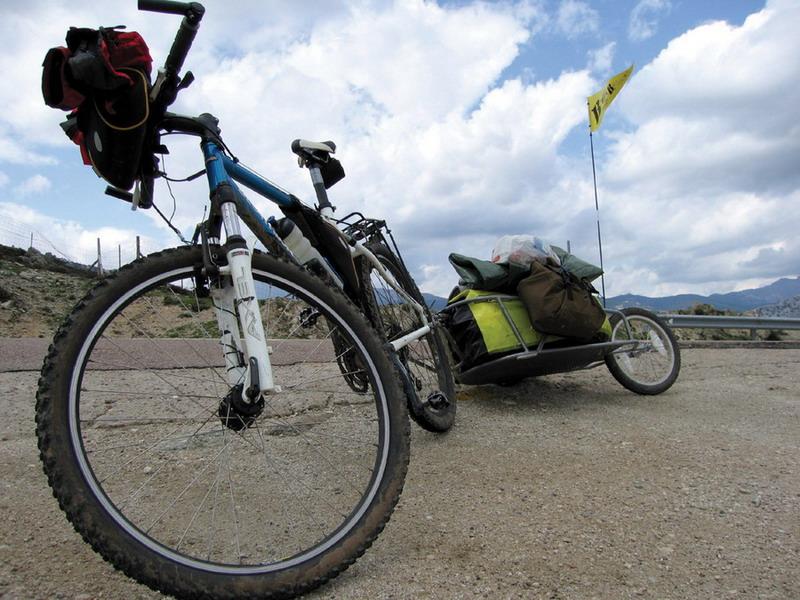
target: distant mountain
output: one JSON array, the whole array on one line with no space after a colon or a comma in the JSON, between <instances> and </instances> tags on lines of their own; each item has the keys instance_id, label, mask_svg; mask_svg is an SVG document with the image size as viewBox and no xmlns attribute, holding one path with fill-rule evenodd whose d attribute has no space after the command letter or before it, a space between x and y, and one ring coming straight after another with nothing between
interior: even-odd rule
<instances>
[{"instance_id":1,"label":"distant mountain","mask_svg":"<svg viewBox=\"0 0 800 600\"><path fill-rule=\"evenodd\" d=\"M434 311L438 311L445 307L447 303L447 299L433 294L427 293L422 293L423 297L427 306L431 308Z\"/></svg>"},{"instance_id":2,"label":"distant mountain","mask_svg":"<svg viewBox=\"0 0 800 600\"><path fill-rule=\"evenodd\" d=\"M692 294L684 294L658 298L629 294L622 295L608 298L607 305L611 308L621 308L631 306L638 306L658 312L670 312L689 308L695 304L704 303L710 304L719 309L725 309L741 312L752 310L770 305L776 305L800 295L800 276L793 279L783 278L763 287L722 294L714 294L707 296Z\"/></svg>"}]
</instances>

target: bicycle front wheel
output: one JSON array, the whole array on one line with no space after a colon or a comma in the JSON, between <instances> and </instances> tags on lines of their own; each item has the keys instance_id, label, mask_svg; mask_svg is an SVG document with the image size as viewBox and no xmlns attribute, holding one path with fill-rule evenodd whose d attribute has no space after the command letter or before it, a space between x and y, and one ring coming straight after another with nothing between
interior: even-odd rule
<instances>
[{"instance_id":1,"label":"bicycle front wheel","mask_svg":"<svg viewBox=\"0 0 800 600\"><path fill-rule=\"evenodd\" d=\"M408 420L398 372L368 322L343 295L294 265L257 252L251 261L264 324L269 340L274 377L282 391L266 396L260 409L252 414L236 403L242 393L227 380L215 311L203 288L210 283L200 275L201 250L196 247L164 251L126 267L91 291L59 330L44 365L37 397L37 432L44 468L58 501L77 531L107 560L145 585L182 598L284 597L307 591L339 573L364 552L384 526L401 493L409 455ZM350 353L368 387L354 391L339 370L336 347Z\"/></svg>"},{"instance_id":2,"label":"bicycle front wheel","mask_svg":"<svg viewBox=\"0 0 800 600\"><path fill-rule=\"evenodd\" d=\"M406 374L409 415L424 429L435 432L444 432L450 429L454 423L456 412L455 386L447 352L438 328L433 324L433 331L398 351L398 357ZM359 267L362 284L364 309L375 327L388 341L393 341L419 328L422 323L416 310L393 289L368 260L361 258ZM380 243L367 244L367 247L405 292L421 305L425 306L425 300L410 275L388 247Z\"/></svg>"}]
</instances>

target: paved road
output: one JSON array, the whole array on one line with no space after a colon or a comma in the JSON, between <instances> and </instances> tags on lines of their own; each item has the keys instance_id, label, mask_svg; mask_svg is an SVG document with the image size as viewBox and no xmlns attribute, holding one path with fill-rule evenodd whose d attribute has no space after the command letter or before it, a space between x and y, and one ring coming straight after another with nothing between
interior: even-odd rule
<instances>
[{"instance_id":1,"label":"paved road","mask_svg":"<svg viewBox=\"0 0 800 600\"><path fill-rule=\"evenodd\" d=\"M131 368L150 368L156 366L167 368L179 366L185 368L215 366L222 366L222 357L218 340L208 339L163 339L155 342L148 340L127 339L124 351L114 347L106 347L105 360L109 365L132 365ZM32 371L41 369L42 363L51 341L38 338L0 338L0 372ZM286 364L303 360L329 360L331 356L330 346L320 346L319 342L314 340L291 340L290 342L271 340L271 344L282 344L279 364ZM154 344L157 348L154 352Z\"/></svg>"},{"instance_id":2,"label":"paved road","mask_svg":"<svg viewBox=\"0 0 800 600\"><path fill-rule=\"evenodd\" d=\"M42 362L50 342L50 339L30 338L6 338L0 337L0 372L8 372L28 370L37 370L41 368Z\"/></svg>"},{"instance_id":3,"label":"paved road","mask_svg":"<svg viewBox=\"0 0 800 600\"><path fill-rule=\"evenodd\" d=\"M437 436L413 428L412 459L404 493L390 524L367 554L339 578L308 597L319 599L405 598L716 599L800 599L800 350L685 350L682 374L673 389L658 398L641 398L623 390L604 370L544 377L510 388L487 386L461 389L457 426L447 435ZM50 494L37 457L33 427L33 399L37 372L0 373L0 462L3 474L0 501L0 595L4 598L152 599L162 597L112 570L73 532Z\"/></svg>"}]
</instances>

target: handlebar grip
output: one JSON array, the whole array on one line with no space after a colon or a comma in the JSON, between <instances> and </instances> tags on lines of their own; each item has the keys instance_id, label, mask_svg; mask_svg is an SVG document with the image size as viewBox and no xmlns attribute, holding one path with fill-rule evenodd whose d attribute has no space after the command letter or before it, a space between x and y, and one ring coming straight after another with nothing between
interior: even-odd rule
<instances>
[{"instance_id":1,"label":"handlebar grip","mask_svg":"<svg viewBox=\"0 0 800 600\"><path fill-rule=\"evenodd\" d=\"M185 15L189 9L190 5L189 3L179 2L172 0L138 0L138 10L164 13L169 14L174 14Z\"/></svg>"},{"instance_id":2,"label":"handlebar grip","mask_svg":"<svg viewBox=\"0 0 800 600\"><path fill-rule=\"evenodd\" d=\"M187 17L182 21L169 53L165 62L165 68L168 74L177 75L180 71L184 61L191 47L198 29L198 24L190 24Z\"/></svg>"},{"instance_id":3,"label":"handlebar grip","mask_svg":"<svg viewBox=\"0 0 800 600\"><path fill-rule=\"evenodd\" d=\"M179 2L172 0L138 0L138 6L139 10L182 15L184 16L165 63L165 69L168 75L173 77L177 76L190 49L205 11L204 6L197 2Z\"/></svg>"}]
</instances>

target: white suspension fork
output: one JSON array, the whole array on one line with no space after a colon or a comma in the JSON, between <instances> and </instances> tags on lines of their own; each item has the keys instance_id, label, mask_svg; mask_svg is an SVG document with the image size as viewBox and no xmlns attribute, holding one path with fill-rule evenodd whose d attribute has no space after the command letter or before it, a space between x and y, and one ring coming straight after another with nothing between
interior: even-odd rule
<instances>
[{"instance_id":1,"label":"white suspension fork","mask_svg":"<svg viewBox=\"0 0 800 600\"><path fill-rule=\"evenodd\" d=\"M266 336L262 321L252 273L251 254L242 237L236 208L234 202L226 202L221 205L221 211L229 243L227 254L228 265L220 269L221 274L230 276L232 284L233 302L238 319L236 330L240 330L246 362L245 367L246 371L243 380L245 393L252 384L258 383L258 391L265 394L278 390L274 383ZM231 238L242 241L237 244L231 244Z\"/></svg>"},{"instance_id":2,"label":"white suspension fork","mask_svg":"<svg viewBox=\"0 0 800 600\"><path fill-rule=\"evenodd\" d=\"M221 333L220 342L223 351L228 381L231 387L246 382L247 371L236 312L234 286L226 279L224 287L211 289L211 294L217 318L218 326Z\"/></svg>"}]
</instances>

